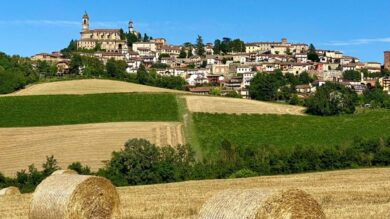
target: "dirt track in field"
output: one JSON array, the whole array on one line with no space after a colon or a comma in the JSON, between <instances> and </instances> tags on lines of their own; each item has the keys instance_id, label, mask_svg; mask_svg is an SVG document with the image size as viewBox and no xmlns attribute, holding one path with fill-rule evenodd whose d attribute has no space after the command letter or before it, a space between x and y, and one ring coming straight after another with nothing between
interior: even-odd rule
<instances>
[{"instance_id":1,"label":"dirt track in field","mask_svg":"<svg viewBox=\"0 0 390 219\"><path fill-rule=\"evenodd\" d=\"M304 108L302 107L287 105L272 103L249 100L232 98L215 97L205 96L191 96L186 96L186 100L189 111L193 112L216 113L241 114L280 114L303 115Z\"/></svg>"},{"instance_id":2,"label":"dirt track in field","mask_svg":"<svg viewBox=\"0 0 390 219\"><path fill-rule=\"evenodd\" d=\"M21 169L27 169L28 165L34 163L39 169L46 160L46 156L54 155L59 162L60 166L64 168L73 162L79 161L95 170L103 166L102 160L109 160L112 152L120 150L127 140L133 138L144 138L160 146L169 145L175 146L184 143L182 132L182 126L180 123L158 122L128 122L124 123L110 123L79 125L21 128L0 128L0 170L4 175L11 176Z\"/></svg>"},{"instance_id":3,"label":"dirt track in field","mask_svg":"<svg viewBox=\"0 0 390 219\"><path fill-rule=\"evenodd\" d=\"M71 94L86 94L109 93L128 93L137 92L142 93L146 92L157 93L186 93L184 92L148 86L131 83L124 82L120 81L107 80L93 79L86 79L84 80L74 80L54 82L38 84L33 85L21 90L8 95L11 96L17 96L40 95L48 95Z\"/></svg>"},{"instance_id":4,"label":"dirt track in field","mask_svg":"<svg viewBox=\"0 0 390 219\"><path fill-rule=\"evenodd\" d=\"M196 219L202 206L209 198L225 189L250 189L254 188L273 189L299 188L311 194L322 206L328 219L345 219L390 218L390 168L378 169L351 170L319 173L266 177L261 177L245 179L196 181L161 185L139 186L118 188L122 205L123 219L147 219L158 218L171 219L175 218L188 219ZM18 219L27 219L31 194L20 196L0 197L0 218Z\"/></svg>"}]
</instances>

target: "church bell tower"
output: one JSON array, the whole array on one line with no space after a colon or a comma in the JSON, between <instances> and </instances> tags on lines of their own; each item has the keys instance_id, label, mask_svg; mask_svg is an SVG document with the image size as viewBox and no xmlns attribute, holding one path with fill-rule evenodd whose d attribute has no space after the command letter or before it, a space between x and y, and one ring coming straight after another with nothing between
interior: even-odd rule
<instances>
[{"instance_id":1,"label":"church bell tower","mask_svg":"<svg viewBox=\"0 0 390 219\"><path fill-rule=\"evenodd\" d=\"M89 17L87 13L86 11L82 18L82 32L88 32L89 30Z\"/></svg>"},{"instance_id":2,"label":"church bell tower","mask_svg":"<svg viewBox=\"0 0 390 219\"><path fill-rule=\"evenodd\" d=\"M128 27L129 33L133 33L132 34L134 33L133 21L130 20L129 22L129 26Z\"/></svg>"}]
</instances>

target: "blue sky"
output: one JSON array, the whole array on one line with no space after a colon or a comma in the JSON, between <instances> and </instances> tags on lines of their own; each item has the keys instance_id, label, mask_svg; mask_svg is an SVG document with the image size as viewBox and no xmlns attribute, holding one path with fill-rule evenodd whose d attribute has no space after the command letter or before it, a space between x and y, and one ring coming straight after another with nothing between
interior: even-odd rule
<instances>
[{"instance_id":1,"label":"blue sky","mask_svg":"<svg viewBox=\"0 0 390 219\"><path fill-rule=\"evenodd\" d=\"M326 49L336 49L342 51L346 54L359 57L364 61L374 61L383 62L383 50L390 50L390 0L328 0L324 1L308 0L281 0L275 1L263 0L143 0L14 0L1 2L0 25L0 51L27 56L37 53L55 51L67 46L71 39L78 39L81 28L81 20L84 10L88 11L90 18L91 28L126 28L130 18L134 21L136 30L146 33L155 37L165 37L169 43L178 44L189 41L194 42L198 34L202 36L206 42L212 42L217 38L227 37L240 38L246 42L257 41L277 41L284 37L293 42L314 43L317 48Z\"/></svg>"}]
</instances>

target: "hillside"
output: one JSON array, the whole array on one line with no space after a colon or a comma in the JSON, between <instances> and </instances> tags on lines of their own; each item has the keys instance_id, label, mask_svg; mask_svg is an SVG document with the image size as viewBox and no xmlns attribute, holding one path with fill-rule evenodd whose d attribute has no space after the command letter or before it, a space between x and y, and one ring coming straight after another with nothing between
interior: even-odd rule
<instances>
[{"instance_id":1,"label":"hillside","mask_svg":"<svg viewBox=\"0 0 390 219\"><path fill-rule=\"evenodd\" d=\"M0 127L17 127L40 126L56 125L79 124L114 122L141 121L178 121L179 118L176 99L173 94L137 93L126 93L121 94L99 94L77 95L60 95L32 96L0 97Z\"/></svg>"},{"instance_id":2,"label":"hillside","mask_svg":"<svg viewBox=\"0 0 390 219\"><path fill-rule=\"evenodd\" d=\"M0 141L0 172L10 175L32 163L39 167L45 160L45 156L55 155L63 167L76 160L89 165L95 170L102 165L101 160L109 159L112 151L119 149L129 138L144 138L159 145L186 143L191 144L199 159L210 153L217 153L222 140L226 139L238 146L256 146L269 145L285 148L289 148L299 145L307 147L330 147L349 144L357 137L372 138L388 137L390 118L388 111L369 111L350 116L323 117L303 116L302 107L240 99L169 93L147 93L108 93L77 95L52 95L14 96L0 97L0 133L2 137ZM124 82L101 80L78 80L35 85L32 87L54 87L60 84L71 84L88 85L101 92L115 91L117 83L127 86L134 86ZM29 159L20 159L20 151L27 151ZM141 92L145 86L135 85L134 91ZM64 92L84 91L68 87ZM82 146L84 153L78 153L77 142ZM59 153L63 150L72 151L67 154ZM103 148L98 154L95 148ZM175 127L169 132L166 127ZM152 123L162 128L156 128Z\"/></svg>"},{"instance_id":3,"label":"hillside","mask_svg":"<svg viewBox=\"0 0 390 219\"><path fill-rule=\"evenodd\" d=\"M189 182L158 185L128 187L118 188L122 204L123 219L129 219L164 218L169 219L173 218L190 219L195 219L204 203L213 195L225 189L246 189L253 188L284 189L293 187L302 189L313 195L313 196L322 206L327 217L331 219L346 218L356 219L377 218L390 218L390 205L389 201L390 193L389 168L375 169L352 170L305 174L282 176L261 177L244 179L196 181ZM15 218L27 219L31 194L20 196L0 198L0 218L17 219Z\"/></svg>"},{"instance_id":4,"label":"hillside","mask_svg":"<svg viewBox=\"0 0 390 219\"><path fill-rule=\"evenodd\" d=\"M47 95L70 94L85 94L108 93L127 93L136 92L143 93L147 92L158 93L185 93L185 92L173 90L154 87L137 84L119 81L96 79L87 79L83 80L76 80L62 81L47 83L36 84L14 93L10 94L10 96L16 96L39 95Z\"/></svg>"},{"instance_id":5,"label":"hillside","mask_svg":"<svg viewBox=\"0 0 390 219\"><path fill-rule=\"evenodd\" d=\"M181 124L176 122L127 122L123 123L107 123L80 125L54 126L46 127L10 128L0 128L0 172L8 176L13 176L19 170L26 169L28 165L33 164L40 169L42 163L46 160L46 156L54 155L62 168L66 168L70 163L78 161L89 166L95 171L104 165L101 161L110 160L112 151L119 151L127 140L131 138L143 138L160 146L183 144L184 142Z\"/></svg>"},{"instance_id":6,"label":"hillside","mask_svg":"<svg viewBox=\"0 0 390 219\"><path fill-rule=\"evenodd\" d=\"M223 98L204 96L192 95L188 92L160 88L125 82L109 80L95 79L87 79L83 80L78 80L62 81L37 84L33 85L14 93L5 96L19 96L52 95L60 95L64 94L71 95L71 94L76 95L110 93L173 93L183 95L188 94L186 98L189 110L193 112L222 113L231 113L242 114L246 113L253 114L303 114L304 108L294 106L264 102L247 100L241 99Z\"/></svg>"},{"instance_id":7,"label":"hillside","mask_svg":"<svg viewBox=\"0 0 390 219\"><path fill-rule=\"evenodd\" d=\"M390 110L368 110L352 115L343 115L331 117L307 116L281 115L237 115L217 114L195 113L193 117L197 137L204 150L214 152L221 143L221 141L225 139L239 146L260 146L267 145L280 147L288 149L294 146L315 147L321 147L322 148L347 145L351 144L355 139L360 138L374 139L390 137Z\"/></svg>"}]
</instances>

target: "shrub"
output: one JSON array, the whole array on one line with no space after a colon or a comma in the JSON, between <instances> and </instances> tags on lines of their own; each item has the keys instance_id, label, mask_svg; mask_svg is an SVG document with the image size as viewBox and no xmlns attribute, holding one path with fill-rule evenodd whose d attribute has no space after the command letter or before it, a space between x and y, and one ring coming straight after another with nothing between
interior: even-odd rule
<instances>
[{"instance_id":1,"label":"shrub","mask_svg":"<svg viewBox=\"0 0 390 219\"><path fill-rule=\"evenodd\" d=\"M258 175L257 173L249 169L242 169L238 171L229 176L229 178L233 179L236 178L245 178L254 177Z\"/></svg>"},{"instance_id":2,"label":"shrub","mask_svg":"<svg viewBox=\"0 0 390 219\"><path fill-rule=\"evenodd\" d=\"M75 162L71 164L68 167L68 169L76 171L78 174L85 175L90 175L92 173L89 166L84 166L79 162Z\"/></svg>"}]
</instances>

